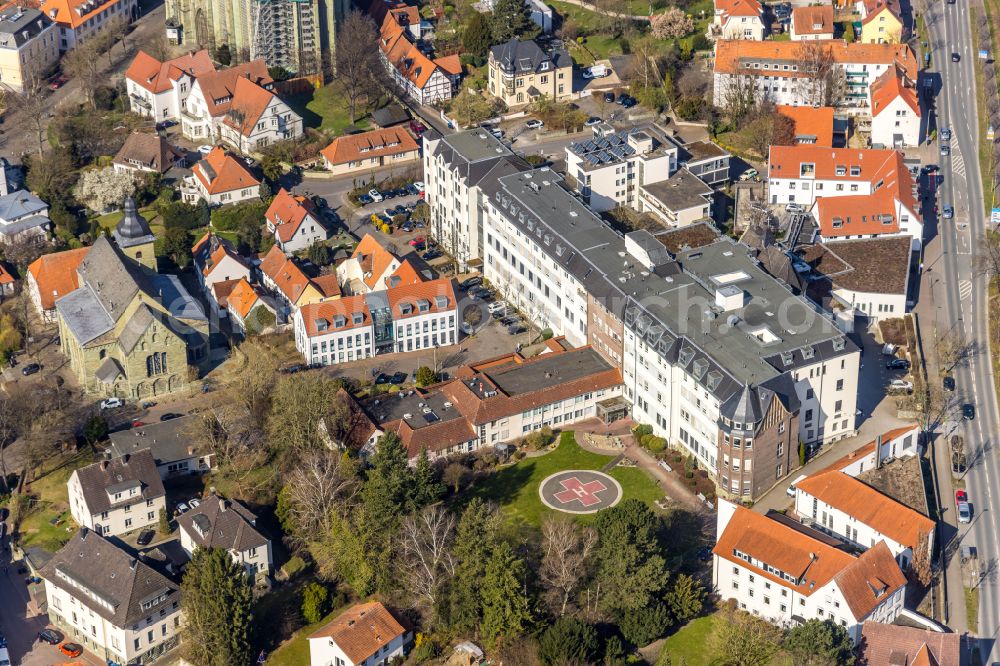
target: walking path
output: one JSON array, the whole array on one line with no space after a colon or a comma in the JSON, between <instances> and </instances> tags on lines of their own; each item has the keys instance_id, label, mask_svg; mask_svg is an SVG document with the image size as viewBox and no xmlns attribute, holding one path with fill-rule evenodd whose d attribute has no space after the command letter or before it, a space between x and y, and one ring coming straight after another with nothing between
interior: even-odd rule
<instances>
[{"instance_id":1,"label":"walking path","mask_svg":"<svg viewBox=\"0 0 1000 666\"><path fill-rule=\"evenodd\" d=\"M590 3L579 0L560 0L563 2L577 6L582 8L602 15L639 21L649 22L649 16L641 15L634 15L617 12L603 10Z\"/></svg>"}]
</instances>

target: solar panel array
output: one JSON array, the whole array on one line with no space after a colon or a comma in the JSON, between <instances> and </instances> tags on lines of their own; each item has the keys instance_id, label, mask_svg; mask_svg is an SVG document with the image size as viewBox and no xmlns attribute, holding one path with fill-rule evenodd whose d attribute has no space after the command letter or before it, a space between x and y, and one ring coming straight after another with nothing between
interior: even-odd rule
<instances>
[{"instance_id":1,"label":"solar panel array","mask_svg":"<svg viewBox=\"0 0 1000 666\"><path fill-rule=\"evenodd\" d=\"M627 143L627 134L614 133L602 138L597 138L580 143L575 143L570 146L571 151L580 157L587 160L592 166L619 162L632 155L637 151Z\"/></svg>"}]
</instances>

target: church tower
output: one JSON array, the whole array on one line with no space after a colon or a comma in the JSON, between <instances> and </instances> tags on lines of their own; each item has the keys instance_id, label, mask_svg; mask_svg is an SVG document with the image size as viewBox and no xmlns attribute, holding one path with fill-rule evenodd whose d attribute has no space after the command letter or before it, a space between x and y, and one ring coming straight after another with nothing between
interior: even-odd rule
<instances>
[{"instance_id":1,"label":"church tower","mask_svg":"<svg viewBox=\"0 0 1000 666\"><path fill-rule=\"evenodd\" d=\"M114 230L113 235L118 246L124 254L139 263L157 272L157 265L154 248L155 237L151 231L146 219L139 214L133 197L129 197L125 200L123 217Z\"/></svg>"}]
</instances>

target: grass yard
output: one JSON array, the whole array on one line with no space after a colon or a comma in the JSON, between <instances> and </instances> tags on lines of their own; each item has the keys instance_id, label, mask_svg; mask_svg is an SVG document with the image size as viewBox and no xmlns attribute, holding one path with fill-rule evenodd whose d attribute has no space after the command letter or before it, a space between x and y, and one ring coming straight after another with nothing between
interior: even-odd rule
<instances>
[{"instance_id":1,"label":"grass yard","mask_svg":"<svg viewBox=\"0 0 1000 666\"><path fill-rule=\"evenodd\" d=\"M664 647L676 665L682 658L688 666L710 666L713 662L713 655L707 646L714 627L716 616L712 614L694 619L665 639Z\"/></svg>"},{"instance_id":2,"label":"grass yard","mask_svg":"<svg viewBox=\"0 0 1000 666\"><path fill-rule=\"evenodd\" d=\"M26 487L26 494L32 499L19 527L20 541L22 547L39 546L53 552L57 550L69 540L75 531L76 526L70 515L67 497L66 483L73 471L94 462L93 452L88 449L56 456L44 462L35 480Z\"/></svg>"},{"instance_id":3,"label":"grass yard","mask_svg":"<svg viewBox=\"0 0 1000 666\"><path fill-rule=\"evenodd\" d=\"M978 628L979 600L979 590L973 588L965 587L964 592L966 611L967 628L973 634L977 632Z\"/></svg>"},{"instance_id":4,"label":"grass yard","mask_svg":"<svg viewBox=\"0 0 1000 666\"><path fill-rule=\"evenodd\" d=\"M543 515L550 511L540 500L539 487L543 479L559 471L571 469L598 470L611 461L611 457L585 451L576 442L573 432L563 432L557 449L541 456L525 459L501 470L478 482L467 492L462 495L461 502L476 497L496 502L502 506L509 521L517 525L540 526ZM663 497L662 491L641 469L616 467L608 473L622 485L624 499L636 498L650 504ZM596 513L577 516L581 522L592 522Z\"/></svg>"},{"instance_id":5,"label":"grass yard","mask_svg":"<svg viewBox=\"0 0 1000 666\"><path fill-rule=\"evenodd\" d=\"M310 654L308 636L351 606L349 604L333 611L317 623L303 626L287 641L268 655L265 666L299 666L310 663ZM266 601L268 597L263 597L262 602Z\"/></svg>"},{"instance_id":6,"label":"grass yard","mask_svg":"<svg viewBox=\"0 0 1000 666\"><path fill-rule=\"evenodd\" d=\"M348 100L331 84L314 90L307 93L286 98L286 103L303 118L305 126L315 128L333 135L342 135L348 126L353 125L361 129L368 129L370 125L370 108L365 107L360 109L362 117L352 124L350 116Z\"/></svg>"}]
</instances>

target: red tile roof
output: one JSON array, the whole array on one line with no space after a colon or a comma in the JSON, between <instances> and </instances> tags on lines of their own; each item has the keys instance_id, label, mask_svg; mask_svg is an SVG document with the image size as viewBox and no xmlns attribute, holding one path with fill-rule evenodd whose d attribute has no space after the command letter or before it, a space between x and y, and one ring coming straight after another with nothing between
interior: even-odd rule
<instances>
[{"instance_id":1,"label":"red tile roof","mask_svg":"<svg viewBox=\"0 0 1000 666\"><path fill-rule=\"evenodd\" d=\"M876 440L873 440L864 445L847 454L821 471L838 470L842 470L857 460L864 457L872 454L875 450ZM899 438L909 432L917 431L920 427L916 424L912 424L888 431L882 435L882 442L885 443Z\"/></svg>"},{"instance_id":2,"label":"red tile roof","mask_svg":"<svg viewBox=\"0 0 1000 666\"><path fill-rule=\"evenodd\" d=\"M758 0L715 0L715 12L721 14L723 24L729 16L747 17L758 16L762 16L763 12L763 8L761 4Z\"/></svg>"},{"instance_id":3,"label":"red tile roof","mask_svg":"<svg viewBox=\"0 0 1000 666\"><path fill-rule=\"evenodd\" d=\"M15 278L9 269L4 263L0 262L0 285L14 284Z\"/></svg>"},{"instance_id":4,"label":"red tile roof","mask_svg":"<svg viewBox=\"0 0 1000 666\"><path fill-rule=\"evenodd\" d=\"M406 153L419 151L419 147L416 141L408 131L402 127L390 127L351 135L347 135L335 138L332 143L321 151L325 159L333 165L337 165L389 155L398 155Z\"/></svg>"},{"instance_id":5,"label":"red tile roof","mask_svg":"<svg viewBox=\"0 0 1000 666\"><path fill-rule=\"evenodd\" d=\"M278 290L287 298L290 303L295 304L310 285L311 281L298 265L292 259L288 259L278 270L276 275L272 278L275 283Z\"/></svg>"},{"instance_id":6,"label":"red tile roof","mask_svg":"<svg viewBox=\"0 0 1000 666\"><path fill-rule=\"evenodd\" d=\"M862 619L899 589L906 585L906 579L885 544L881 542L858 558L780 522L736 504L733 514L712 551L716 556L745 568L752 567L757 575L808 597L835 580L856 619ZM793 577L795 582L755 566L736 556L736 550Z\"/></svg>"},{"instance_id":7,"label":"red tile roof","mask_svg":"<svg viewBox=\"0 0 1000 666\"><path fill-rule=\"evenodd\" d=\"M368 602L353 606L309 636L310 639L328 638L334 642L353 664L363 663L386 645L405 634L406 630L384 605L378 602Z\"/></svg>"},{"instance_id":8,"label":"red tile roof","mask_svg":"<svg viewBox=\"0 0 1000 666\"><path fill-rule=\"evenodd\" d=\"M397 286L386 291L393 319L398 320L421 315L440 313L455 309L457 304L455 297L452 281L446 278ZM427 308L421 311L422 306Z\"/></svg>"},{"instance_id":9,"label":"red tile roof","mask_svg":"<svg viewBox=\"0 0 1000 666\"><path fill-rule=\"evenodd\" d=\"M217 282L212 285L212 291L217 303L223 308L227 308L229 298L234 290L243 278L238 278Z\"/></svg>"},{"instance_id":10,"label":"red tile roof","mask_svg":"<svg viewBox=\"0 0 1000 666\"><path fill-rule=\"evenodd\" d=\"M792 11L792 20L796 36L797 35L834 34L834 17L833 6L828 4L802 7L795 7Z\"/></svg>"},{"instance_id":11,"label":"red tile roof","mask_svg":"<svg viewBox=\"0 0 1000 666\"><path fill-rule=\"evenodd\" d=\"M325 298L329 298L341 295L341 290L335 272L315 277L311 279L312 284L318 289Z\"/></svg>"},{"instance_id":12,"label":"red tile roof","mask_svg":"<svg viewBox=\"0 0 1000 666\"><path fill-rule=\"evenodd\" d=\"M912 86L907 85L903 78L891 70L888 70L874 82L870 85L870 93L872 104L872 117L880 115L897 97L902 99L919 118L921 114L920 107L915 90Z\"/></svg>"},{"instance_id":13,"label":"red tile roof","mask_svg":"<svg viewBox=\"0 0 1000 666\"><path fill-rule=\"evenodd\" d=\"M282 250L277 245L273 245L263 258L259 266L262 273L273 280L280 269L288 259Z\"/></svg>"},{"instance_id":14,"label":"red tile roof","mask_svg":"<svg viewBox=\"0 0 1000 666\"><path fill-rule=\"evenodd\" d=\"M761 61L776 60L791 63L801 61L810 48L826 48L835 63L855 63L891 65L895 63L912 80L916 80L918 69L916 58L907 44L878 44L848 43L843 40L830 40L797 42L787 41L717 40L715 47L715 73L736 74L749 68L740 65L741 60ZM788 78L804 77L806 72L751 69L750 71Z\"/></svg>"},{"instance_id":15,"label":"red tile roof","mask_svg":"<svg viewBox=\"0 0 1000 666\"><path fill-rule=\"evenodd\" d=\"M41 305L44 310L49 310L55 307L55 301L78 288L77 268L89 251L89 246L60 252L43 255L29 265L28 270L37 284Z\"/></svg>"},{"instance_id":16,"label":"red tile roof","mask_svg":"<svg viewBox=\"0 0 1000 666\"><path fill-rule=\"evenodd\" d=\"M858 480L840 471L825 471L810 476L796 484L797 489L809 494L832 507L849 515L902 545L915 549L918 543L926 540L929 532L934 529L935 523L927 517Z\"/></svg>"},{"instance_id":17,"label":"red tile roof","mask_svg":"<svg viewBox=\"0 0 1000 666\"><path fill-rule=\"evenodd\" d=\"M105 20L109 17L117 3L117 0L104 0L104 2L96 2L92 4L87 0L41 0L37 7L56 23L76 29L82 26L93 18L101 14L105 14Z\"/></svg>"},{"instance_id":18,"label":"red tile roof","mask_svg":"<svg viewBox=\"0 0 1000 666\"><path fill-rule=\"evenodd\" d=\"M244 278L240 278L230 292L227 299L227 309L239 315L240 319L245 319L259 299L260 295L257 289Z\"/></svg>"},{"instance_id":19,"label":"red tile roof","mask_svg":"<svg viewBox=\"0 0 1000 666\"><path fill-rule=\"evenodd\" d=\"M396 257L382 246L375 237L370 234L366 234L354 249L351 258L359 261L364 277L364 281L370 290L378 287L378 280L389 268L393 261L399 261Z\"/></svg>"},{"instance_id":20,"label":"red tile roof","mask_svg":"<svg viewBox=\"0 0 1000 666\"><path fill-rule=\"evenodd\" d=\"M246 78L240 77L236 79L231 102L223 122L238 131L244 136L249 136L253 131L259 120L275 97L274 93Z\"/></svg>"},{"instance_id":21,"label":"red tile roof","mask_svg":"<svg viewBox=\"0 0 1000 666\"><path fill-rule=\"evenodd\" d=\"M194 77L216 71L206 48L173 59L162 62L141 50L137 54L126 72L125 76L150 92L158 93L171 89L171 82L176 81L184 74Z\"/></svg>"},{"instance_id":22,"label":"red tile roof","mask_svg":"<svg viewBox=\"0 0 1000 666\"><path fill-rule=\"evenodd\" d=\"M292 194L283 188L278 192L265 214L267 220L274 229L280 242L284 243L289 241L298 230L304 220L315 211L313 204L307 197Z\"/></svg>"},{"instance_id":23,"label":"red tile roof","mask_svg":"<svg viewBox=\"0 0 1000 666\"><path fill-rule=\"evenodd\" d=\"M440 67L419 50L410 40L408 31L398 25L390 13L382 23L379 46L385 57L389 62L401 75L421 90Z\"/></svg>"},{"instance_id":24,"label":"red tile roof","mask_svg":"<svg viewBox=\"0 0 1000 666\"><path fill-rule=\"evenodd\" d=\"M463 72L460 58L458 54L453 54L437 58L433 62L444 71L444 73L450 76L460 76Z\"/></svg>"},{"instance_id":25,"label":"red tile roof","mask_svg":"<svg viewBox=\"0 0 1000 666\"><path fill-rule=\"evenodd\" d=\"M409 260L403 260L399 266L393 274L386 278L385 283L387 288L409 285L418 284L424 281L423 277L419 273Z\"/></svg>"},{"instance_id":26,"label":"red tile roof","mask_svg":"<svg viewBox=\"0 0 1000 666\"><path fill-rule=\"evenodd\" d=\"M795 137L815 137L815 146L832 147L833 139L834 111L832 107L791 106L783 105L776 105L776 110L779 114L793 120Z\"/></svg>"},{"instance_id":27,"label":"red tile roof","mask_svg":"<svg viewBox=\"0 0 1000 666\"><path fill-rule=\"evenodd\" d=\"M195 164L192 170L198 179L210 194L216 194L243 189L249 187L259 187L260 183L239 160L230 155L222 148L217 146L202 160Z\"/></svg>"},{"instance_id":28,"label":"red tile roof","mask_svg":"<svg viewBox=\"0 0 1000 666\"><path fill-rule=\"evenodd\" d=\"M889 11L898 21L902 15L900 5L898 0L864 0L865 16L861 23L865 24L870 22L881 13L883 9Z\"/></svg>"},{"instance_id":29,"label":"red tile roof","mask_svg":"<svg viewBox=\"0 0 1000 666\"><path fill-rule=\"evenodd\" d=\"M260 87L270 87L273 83L264 60L259 59L236 65L227 69L208 73L198 77L197 83L207 104L209 114L214 118L220 117L230 110L236 91L239 79L247 79ZM245 93L246 97L251 97L250 93Z\"/></svg>"},{"instance_id":30,"label":"red tile roof","mask_svg":"<svg viewBox=\"0 0 1000 666\"><path fill-rule=\"evenodd\" d=\"M299 311L308 336L312 337L372 325L371 314L364 295L348 296L339 299L304 305ZM354 324L353 314L363 315L360 323ZM342 317L342 324L337 325L338 317ZM320 323L326 326L326 330L320 330Z\"/></svg>"},{"instance_id":31,"label":"red tile roof","mask_svg":"<svg viewBox=\"0 0 1000 666\"><path fill-rule=\"evenodd\" d=\"M858 646L859 654L858 666L884 666L896 663L901 663L907 666L916 666L921 663L918 659L924 659L922 663L928 666L958 666L962 665L963 638L961 634L930 631L906 626L867 621L862 626L861 639ZM894 657L902 661L893 661Z\"/></svg>"}]
</instances>

